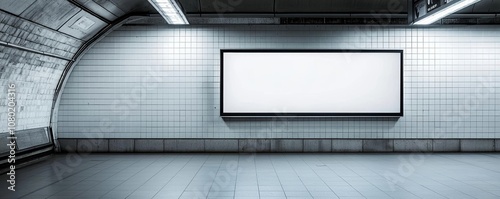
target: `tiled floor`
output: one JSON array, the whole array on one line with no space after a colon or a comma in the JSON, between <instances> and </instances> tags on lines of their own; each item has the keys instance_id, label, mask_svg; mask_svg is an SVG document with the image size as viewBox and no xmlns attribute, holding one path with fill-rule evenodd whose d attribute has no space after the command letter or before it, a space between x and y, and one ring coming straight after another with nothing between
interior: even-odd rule
<instances>
[{"instance_id":1,"label":"tiled floor","mask_svg":"<svg viewBox=\"0 0 500 199\"><path fill-rule=\"evenodd\" d=\"M278 198L400 198L404 199L413 198L456 198L500 198L500 153L489 154L302 154L86 154L82 155L70 154L57 155L47 161L17 170L17 182L15 194L7 191L6 174L2 174L1 198L137 198Z\"/></svg>"}]
</instances>

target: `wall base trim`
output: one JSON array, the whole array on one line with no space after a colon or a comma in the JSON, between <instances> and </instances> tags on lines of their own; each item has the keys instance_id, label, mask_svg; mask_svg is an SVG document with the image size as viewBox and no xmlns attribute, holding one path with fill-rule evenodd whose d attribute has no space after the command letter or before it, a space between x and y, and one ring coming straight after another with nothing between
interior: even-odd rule
<instances>
[{"instance_id":1,"label":"wall base trim","mask_svg":"<svg viewBox=\"0 0 500 199\"><path fill-rule=\"evenodd\" d=\"M81 153L100 152L106 153L123 152L216 152L237 152L241 153L266 152L270 153L279 152L312 152L316 153L321 152L428 152L491 152L500 151L500 139L303 139L299 138L287 139L131 139L109 138L97 139L61 138L57 140L61 146L59 152L77 152Z\"/></svg>"}]
</instances>

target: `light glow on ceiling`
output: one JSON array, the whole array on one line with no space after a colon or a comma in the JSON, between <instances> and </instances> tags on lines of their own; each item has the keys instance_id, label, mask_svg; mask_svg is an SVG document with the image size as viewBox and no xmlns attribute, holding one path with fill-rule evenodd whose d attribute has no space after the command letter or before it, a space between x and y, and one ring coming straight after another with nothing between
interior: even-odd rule
<instances>
[{"instance_id":1,"label":"light glow on ceiling","mask_svg":"<svg viewBox=\"0 0 500 199\"><path fill-rule=\"evenodd\" d=\"M425 16L414 23L416 25L428 25L433 23L443 18L460 10L480 1L481 0L462 0L462 1L455 3L436 12L427 16Z\"/></svg>"},{"instance_id":2,"label":"light glow on ceiling","mask_svg":"<svg viewBox=\"0 0 500 199\"><path fill-rule=\"evenodd\" d=\"M169 24L178 25L185 25L189 24L189 23L182 10L175 0L148 0Z\"/></svg>"}]
</instances>

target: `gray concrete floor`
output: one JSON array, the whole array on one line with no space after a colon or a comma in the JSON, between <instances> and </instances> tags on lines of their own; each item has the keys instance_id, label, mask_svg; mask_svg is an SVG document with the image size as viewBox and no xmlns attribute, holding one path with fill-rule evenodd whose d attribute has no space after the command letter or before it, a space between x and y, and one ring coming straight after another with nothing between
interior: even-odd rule
<instances>
[{"instance_id":1,"label":"gray concrete floor","mask_svg":"<svg viewBox=\"0 0 500 199\"><path fill-rule=\"evenodd\" d=\"M115 199L124 198L272 198L427 198L500 198L500 153L478 154L424 154L414 153L412 154L81 154L64 154L56 155L49 160L17 170L16 181L16 192L7 192L6 174L1 176L2 185L0 198L111 198Z\"/></svg>"}]
</instances>

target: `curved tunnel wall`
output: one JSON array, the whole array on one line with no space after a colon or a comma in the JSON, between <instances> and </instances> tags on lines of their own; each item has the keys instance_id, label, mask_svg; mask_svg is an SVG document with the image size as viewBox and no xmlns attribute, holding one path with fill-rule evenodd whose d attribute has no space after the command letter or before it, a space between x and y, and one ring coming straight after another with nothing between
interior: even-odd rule
<instances>
[{"instance_id":1,"label":"curved tunnel wall","mask_svg":"<svg viewBox=\"0 0 500 199\"><path fill-rule=\"evenodd\" d=\"M49 126L53 95L58 82L64 68L68 61L78 49L82 41L65 35L56 31L48 29L36 24L1 11L0 10L1 28L1 40L8 43L60 56L62 58L56 58L6 46L0 46L1 64L2 70L2 85L6 85L9 83L15 83L17 87L18 101L17 106L18 110L17 117L18 121L17 128L19 130L43 127ZM7 123L2 122L0 128L7 130ZM6 92L1 92L2 99L6 99ZM6 122L5 110L2 115Z\"/></svg>"},{"instance_id":2,"label":"curved tunnel wall","mask_svg":"<svg viewBox=\"0 0 500 199\"><path fill-rule=\"evenodd\" d=\"M14 83L16 87L16 104L15 108L16 114L16 125L15 125L17 141L17 149L22 150L46 144L51 143L48 127L50 122L51 112L55 90L62 73L68 62L83 42L83 41L54 30L52 30L41 25L2 11L0 11L0 71L1 75L0 79L2 87L0 97L3 101L0 106L3 110L0 115L1 121L7 121L7 89L9 84ZM7 122L2 122L0 125L1 131L0 135L1 141L0 154L9 151L6 145L8 133L2 133L8 131Z\"/></svg>"},{"instance_id":3,"label":"curved tunnel wall","mask_svg":"<svg viewBox=\"0 0 500 199\"><path fill-rule=\"evenodd\" d=\"M87 0L68 1L64 0L26 0L20 1L0 0L0 66L2 91L0 95L3 100L7 98L7 84L12 83L16 84L16 124L17 148L21 150L33 147L50 142L49 129L54 99L54 95L64 70L68 67L75 55L85 43L109 23L126 13L108 0L96 2ZM0 154L3 154L7 135L7 123L3 122L0 126L0 135L1 141ZM7 121L7 100L0 104L5 111L0 113L0 117L3 121ZM90 26L79 26L80 22L84 22ZM103 5L109 9L103 9Z\"/></svg>"},{"instance_id":4,"label":"curved tunnel wall","mask_svg":"<svg viewBox=\"0 0 500 199\"><path fill-rule=\"evenodd\" d=\"M500 78L498 67L500 63L500 28L491 26L481 26L430 28L327 26L188 26L181 27L162 26L124 26L113 32L93 47L76 66L70 76L62 95L58 115L58 138L133 138L256 139L284 138L289 139L339 138L358 139L437 139L500 138L498 82ZM384 118L350 118L220 119L219 114L219 52L220 48L299 48L320 49L324 48L341 49L405 49L404 71L405 75L404 92L405 117L395 120Z\"/></svg>"}]
</instances>

